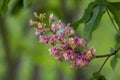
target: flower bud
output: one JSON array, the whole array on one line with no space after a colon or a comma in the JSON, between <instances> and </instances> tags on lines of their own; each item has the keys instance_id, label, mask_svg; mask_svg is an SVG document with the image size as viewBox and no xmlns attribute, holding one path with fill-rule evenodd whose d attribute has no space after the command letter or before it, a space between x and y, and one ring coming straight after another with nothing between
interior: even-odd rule
<instances>
[{"instance_id":1,"label":"flower bud","mask_svg":"<svg viewBox=\"0 0 120 80\"><path fill-rule=\"evenodd\" d=\"M29 24L30 26L38 24L36 23L38 22L31 20L33 19L30 19Z\"/></svg>"},{"instance_id":2,"label":"flower bud","mask_svg":"<svg viewBox=\"0 0 120 80\"><path fill-rule=\"evenodd\" d=\"M52 12L49 17L49 22L55 21L54 20L54 16Z\"/></svg>"}]
</instances>

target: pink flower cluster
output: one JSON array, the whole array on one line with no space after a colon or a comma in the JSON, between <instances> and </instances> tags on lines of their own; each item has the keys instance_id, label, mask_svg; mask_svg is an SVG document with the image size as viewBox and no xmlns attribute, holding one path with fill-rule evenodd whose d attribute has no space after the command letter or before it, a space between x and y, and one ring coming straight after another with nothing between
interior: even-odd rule
<instances>
[{"instance_id":1,"label":"pink flower cluster","mask_svg":"<svg viewBox=\"0 0 120 80\"><path fill-rule=\"evenodd\" d=\"M82 38L77 38L79 37L75 36L75 35L74 31L75 32L71 27L69 23L65 26L63 24L60 19L58 22L57 20L56 22L53 14L54 13L50 14L48 22L45 22L46 15L44 14L40 14L34 13L34 16L38 19L40 20L38 21L33 21L32 18L29 22L30 25L37 25L35 32L35 34L40 36L39 41L47 44L48 45L52 45L52 47L53 48L49 49L50 55L54 55L56 60L65 61L70 61L73 67L84 67L88 65L88 64L92 59L94 56L95 50L92 46L89 50L87 46L87 42L86 40ZM46 24L47 23L49 24Z\"/></svg>"}]
</instances>

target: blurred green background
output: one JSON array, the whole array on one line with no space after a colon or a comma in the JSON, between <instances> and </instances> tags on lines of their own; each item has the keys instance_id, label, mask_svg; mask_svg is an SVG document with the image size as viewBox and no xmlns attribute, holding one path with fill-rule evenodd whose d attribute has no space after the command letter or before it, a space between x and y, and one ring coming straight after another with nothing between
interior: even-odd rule
<instances>
[{"instance_id":1,"label":"blurred green background","mask_svg":"<svg viewBox=\"0 0 120 80\"><path fill-rule=\"evenodd\" d=\"M73 22L81 18L83 14L85 9L88 5L91 2L95 0L33 0L31 5L30 3L29 5L29 0L26 0L26 2L22 0L11 0L9 4L7 13L4 16L4 18L0 19L0 71L0 80L87 80L91 77L94 72L98 71L99 67L101 66L104 59L96 59L90 62L89 66L87 68L79 69L71 68L69 63L55 61L53 56L52 58L48 53L48 47L46 47L46 45L39 43L38 38L35 36L33 27L29 26L29 23L28 23L31 18L33 18L33 12L44 12L48 14L52 12L53 13L65 23L72 22ZM97 49L95 54L104 54L109 53L110 48L114 48L116 44L116 42L115 38L117 33L116 32L107 14L105 13L99 25L98 29L93 32L92 35L92 39L89 44L89 46L93 46ZM110 66L110 62L109 60L101 72L107 79L108 80L120 80L120 72L119 68L120 64L120 60L118 60L118 63L114 71ZM83 30L84 24L80 24L78 29L76 30L76 34L80 36L84 35L83 34ZM24 4L28 4L29 7L25 6L23 7ZM114 1L115 2L120 0L108 0L110 1Z\"/></svg>"}]
</instances>

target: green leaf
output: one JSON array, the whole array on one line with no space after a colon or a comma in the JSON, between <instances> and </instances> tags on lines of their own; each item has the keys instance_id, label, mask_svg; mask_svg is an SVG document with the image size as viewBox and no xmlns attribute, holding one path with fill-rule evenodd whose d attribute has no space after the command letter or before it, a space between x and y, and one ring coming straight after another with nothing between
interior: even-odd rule
<instances>
[{"instance_id":1,"label":"green leaf","mask_svg":"<svg viewBox=\"0 0 120 80\"><path fill-rule=\"evenodd\" d=\"M93 76L88 80L106 80L106 79L103 75L99 74L98 75L96 71L94 74L93 72Z\"/></svg>"},{"instance_id":2,"label":"green leaf","mask_svg":"<svg viewBox=\"0 0 120 80\"><path fill-rule=\"evenodd\" d=\"M120 30L120 2L112 3L113 2L109 2L111 3L107 2L106 5L110 12L113 14L115 21L117 24L119 28L119 32Z\"/></svg>"},{"instance_id":3,"label":"green leaf","mask_svg":"<svg viewBox=\"0 0 120 80\"><path fill-rule=\"evenodd\" d=\"M1 1L0 2L0 14L2 15L6 13L8 9L8 5L10 1L11 0L3 0Z\"/></svg>"},{"instance_id":4,"label":"green leaf","mask_svg":"<svg viewBox=\"0 0 120 80\"><path fill-rule=\"evenodd\" d=\"M23 3L24 7L26 7L30 6L33 0L24 0Z\"/></svg>"},{"instance_id":5,"label":"green leaf","mask_svg":"<svg viewBox=\"0 0 120 80\"><path fill-rule=\"evenodd\" d=\"M102 75L101 75L95 80L106 80L106 78Z\"/></svg>"},{"instance_id":6,"label":"green leaf","mask_svg":"<svg viewBox=\"0 0 120 80\"><path fill-rule=\"evenodd\" d=\"M11 14L14 14L12 15L19 13L23 7L23 0L17 0L13 6L11 10Z\"/></svg>"},{"instance_id":7,"label":"green leaf","mask_svg":"<svg viewBox=\"0 0 120 80\"><path fill-rule=\"evenodd\" d=\"M94 9L97 5L97 3L95 2L91 2L93 3L90 3L84 13L83 17L79 20L71 24L71 25L74 29L78 29L77 28L81 22L82 23L87 22L89 20Z\"/></svg>"},{"instance_id":8,"label":"green leaf","mask_svg":"<svg viewBox=\"0 0 120 80\"><path fill-rule=\"evenodd\" d=\"M109 2L109 4L110 4L116 8L118 10L120 10L120 2Z\"/></svg>"},{"instance_id":9,"label":"green leaf","mask_svg":"<svg viewBox=\"0 0 120 80\"><path fill-rule=\"evenodd\" d=\"M114 48L110 48L110 52L113 53L115 52L115 49Z\"/></svg>"},{"instance_id":10,"label":"green leaf","mask_svg":"<svg viewBox=\"0 0 120 80\"><path fill-rule=\"evenodd\" d=\"M103 5L100 5L96 6L97 7L93 10L92 17L86 22L85 22L84 35L85 37L88 41L91 40L91 36L92 32L93 31L97 28L100 21L102 17L105 12L105 7Z\"/></svg>"},{"instance_id":11,"label":"green leaf","mask_svg":"<svg viewBox=\"0 0 120 80\"><path fill-rule=\"evenodd\" d=\"M97 26L101 19L103 14L104 14L105 10L105 7L102 5L97 3L100 1L95 1L97 2L93 2L88 5L88 7L85 11L83 17L79 20L71 24L71 25L74 29L78 29L76 28L78 27L80 23L84 23L85 22L84 34L85 38L89 41L91 38L92 31L96 29L98 26Z\"/></svg>"},{"instance_id":12,"label":"green leaf","mask_svg":"<svg viewBox=\"0 0 120 80\"><path fill-rule=\"evenodd\" d=\"M117 64L118 60L117 56L114 56L110 62L110 64L113 70L114 70Z\"/></svg>"}]
</instances>

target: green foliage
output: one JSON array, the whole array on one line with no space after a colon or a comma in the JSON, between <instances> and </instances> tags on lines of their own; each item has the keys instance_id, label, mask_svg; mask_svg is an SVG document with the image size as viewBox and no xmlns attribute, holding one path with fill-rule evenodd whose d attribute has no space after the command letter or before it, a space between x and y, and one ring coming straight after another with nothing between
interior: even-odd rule
<instances>
[{"instance_id":1,"label":"green foliage","mask_svg":"<svg viewBox=\"0 0 120 80\"><path fill-rule=\"evenodd\" d=\"M82 18L71 25L75 30L79 25L81 23L85 23L84 31L84 35L85 37L88 41L91 40L91 35L93 31L97 28L100 21L105 11L105 8L108 8L109 10L113 15L116 22L119 27L119 32L120 30L120 2L108 2L105 0L94 0L96 1L89 4L87 9L86 9Z\"/></svg>"},{"instance_id":2,"label":"green foliage","mask_svg":"<svg viewBox=\"0 0 120 80\"><path fill-rule=\"evenodd\" d=\"M104 2L107 0L94 0L99 3L104 4Z\"/></svg>"},{"instance_id":3,"label":"green foliage","mask_svg":"<svg viewBox=\"0 0 120 80\"><path fill-rule=\"evenodd\" d=\"M89 79L92 80L106 80L106 79L103 75L99 74L96 72L92 74L94 75Z\"/></svg>"},{"instance_id":4,"label":"green foliage","mask_svg":"<svg viewBox=\"0 0 120 80\"><path fill-rule=\"evenodd\" d=\"M120 10L120 2L107 2L107 3L118 10Z\"/></svg>"},{"instance_id":5,"label":"green foliage","mask_svg":"<svg viewBox=\"0 0 120 80\"><path fill-rule=\"evenodd\" d=\"M110 64L113 70L114 70L116 66L118 61L118 57L115 55L110 62Z\"/></svg>"},{"instance_id":6,"label":"green foliage","mask_svg":"<svg viewBox=\"0 0 120 80\"><path fill-rule=\"evenodd\" d=\"M106 4L107 8L112 14L114 17L115 21L118 26L119 32L120 30L120 2L107 2ZM110 64L113 70L114 70L118 62L119 55L118 54L114 56L110 62ZM120 43L120 40L118 34L116 40L117 45L116 45L117 47Z\"/></svg>"},{"instance_id":7,"label":"green foliage","mask_svg":"<svg viewBox=\"0 0 120 80\"><path fill-rule=\"evenodd\" d=\"M92 31L93 31L97 28L100 21L102 17L105 12L105 6L104 8L103 4L99 4L98 2L100 1L98 1L90 3L84 13L83 17L79 20L72 24L72 25L75 30L79 25L81 23L85 23L84 34L85 38L89 41L91 38Z\"/></svg>"},{"instance_id":8,"label":"green foliage","mask_svg":"<svg viewBox=\"0 0 120 80\"><path fill-rule=\"evenodd\" d=\"M25 8L26 7L30 6L33 0L23 0L23 4Z\"/></svg>"},{"instance_id":9,"label":"green foliage","mask_svg":"<svg viewBox=\"0 0 120 80\"><path fill-rule=\"evenodd\" d=\"M83 17L79 20L71 24L71 25L75 30L79 25L81 23L87 22L90 18L92 14L93 9L96 7L97 3L93 2L89 4L87 9L85 11Z\"/></svg>"},{"instance_id":10,"label":"green foliage","mask_svg":"<svg viewBox=\"0 0 120 80\"><path fill-rule=\"evenodd\" d=\"M114 56L113 57L110 62L110 64L113 70L114 70L117 64L118 60L118 58L119 58L117 54ZM115 49L111 48L110 51L112 53L116 52L115 51Z\"/></svg>"},{"instance_id":11,"label":"green foliage","mask_svg":"<svg viewBox=\"0 0 120 80\"><path fill-rule=\"evenodd\" d=\"M85 23L84 34L86 35L84 35L87 40L89 41L91 38L92 31L96 29L97 28L100 21L105 11L105 10L104 6L100 5L99 5L95 7L92 13L92 15L88 21L86 22Z\"/></svg>"},{"instance_id":12,"label":"green foliage","mask_svg":"<svg viewBox=\"0 0 120 80\"><path fill-rule=\"evenodd\" d=\"M2 15L6 13L8 9L8 5L10 1L11 0L3 0L1 1L0 2L0 15Z\"/></svg>"},{"instance_id":13,"label":"green foliage","mask_svg":"<svg viewBox=\"0 0 120 80\"><path fill-rule=\"evenodd\" d=\"M119 32L120 30L120 2L114 2L116 3L108 2L106 4L107 7L114 17L115 21L117 24L119 28Z\"/></svg>"},{"instance_id":14,"label":"green foliage","mask_svg":"<svg viewBox=\"0 0 120 80\"><path fill-rule=\"evenodd\" d=\"M19 13L19 12L23 7L23 0L17 0L14 4L10 4L13 5L11 12L13 15Z\"/></svg>"}]
</instances>

